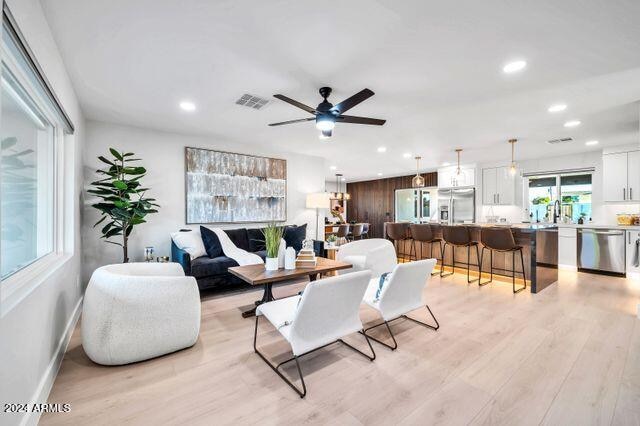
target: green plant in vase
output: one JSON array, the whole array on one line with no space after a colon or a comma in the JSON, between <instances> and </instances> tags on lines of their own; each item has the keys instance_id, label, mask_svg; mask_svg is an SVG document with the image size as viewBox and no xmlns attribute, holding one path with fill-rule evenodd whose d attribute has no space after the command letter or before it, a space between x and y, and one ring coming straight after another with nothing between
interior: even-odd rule
<instances>
[{"instance_id":1,"label":"green plant in vase","mask_svg":"<svg viewBox=\"0 0 640 426\"><path fill-rule=\"evenodd\" d=\"M140 180L146 175L145 167L130 164L141 160L134 157L134 153L122 153L110 147L109 151L114 158L109 159L103 156L97 158L108 166L95 172L105 177L91 183L92 188L86 192L101 198L100 202L91 205L101 212L101 218L95 223L94 227L106 221L108 222L101 228L102 239L109 243L121 246L123 250L123 263L128 263L128 239L135 226L146 222L145 218L148 214L157 213L155 199L143 196L148 189L141 186ZM121 237L121 242L108 240L114 237Z\"/></svg>"},{"instance_id":2,"label":"green plant in vase","mask_svg":"<svg viewBox=\"0 0 640 426\"><path fill-rule=\"evenodd\" d=\"M262 229L267 255L265 262L266 270L278 270L278 254L281 240L284 232L284 228L273 223L271 223Z\"/></svg>"}]
</instances>

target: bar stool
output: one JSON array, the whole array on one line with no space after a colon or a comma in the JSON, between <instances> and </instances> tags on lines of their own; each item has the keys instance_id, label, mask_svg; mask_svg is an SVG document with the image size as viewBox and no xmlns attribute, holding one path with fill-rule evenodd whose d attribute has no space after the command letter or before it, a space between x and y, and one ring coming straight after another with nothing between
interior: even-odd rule
<instances>
[{"instance_id":1,"label":"bar stool","mask_svg":"<svg viewBox=\"0 0 640 426\"><path fill-rule=\"evenodd\" d=\"M336 235L338 239L338 241L342 242L346 241L348 233L349 233L350 225L348 224L343 224L339 225L338 230Z\"/></svg>"},{"instance_id":2,"label":"bar stool","mask_svg":"<svg viewBox=\"0 0 640 426\"><path fill-rule=\"evenodd\" d=\"M356 240L357 239L362 239L362 234L364 225L361 223L357 224L354 224L351 229L351 231L347 236L347 240L352 241Z\"/></svg>"},{"instance_id":3,"label":"bar stool","mask_svg":"<svg viewBox=\"0 0 640 426\"><path fill-rule=\"evenodd\" d=\"M369 238L369 233L368 235L370 224L368 223L363 223L362 238Z\"/></svg>"},{"instance_id":4,"label":"bar stool","mask_svg":"<svg viewBox=\"0 0 640 426\"><path fill-rule=\"evenodd\" d=\"M434 258L433 253L433 245L437 242L439 246L439 252L443 251L442 250L442 238L436 237L433 232L432 226L429 224L410 224L410 230L412 238L412 243L414 252L417 259L417 250L415 246L416 242L420 242L420 255L419 259L423 259L423 243L430 243L430 258ZM439 272L432 272L433 276Z\"/></svg>"},{"instance_id":5,"label":"bar stool","mask_svg":"<svg viewBox=\"0 0 640 426\"><path fill-rule=\"evenodd\" d=\"M493 251L505 253L511 252L512 256L512 268L510 272L512 273L512 286L514 294L526 289L526 279L523 252L522 246L516 245L511 228L495 227L489 227L481 229L481 241L483 245L480 260L481 265L485 249L490 250L490 280L485 282L479 282L479 286L483 286L492 282L493 278L493 270L496 269L509 272L509 270L502 268L493 268ZM524 282L524 286L516 290L515 277L516 277L515 264L515 255L516 251L520 251L522 270L521 274ZM480 267L480 277L482 273L482 266Z\"/></svg>"},{"instance_id":6,"label":"bar stool","mask_svg":"<svg viewBox=\"0 0 640 426\"><path fill-rule=\"evenodd\" d=\"M470 265L477 266L480 271L480 255L478 247L478 242L472 239L469 227L465 226L442 226L444 244L442 248L442 264L440 274L441 277L449 276L455 273L455 251L456 247L467 247L467 282L471 283L479 280L480 278L472 280L470 278ZM447 244L452 247L452 272L447 274L443 274L445 267L444 257L445 255ZM471 247L475 247L476 255L478 264L474 265L470 263L470 259Z\"/></svg>"},{"instance_id":7,"label":"bar stool","mask_svg":"<svg viewBox=\"0 0 640 426\"><path fill-rule=\"evenodd\" d=\"M406 258L406 242L410 239L409 234L409 223L388 223L386 227L387 232L387 236L392 240L396 249L397 257L401 258L404 261ZM402 253L400 249L398 242L402 242L403 246ZM410 250L409 256L409 260L411 260L412 256Z\"/></svg>"}]
</instances>

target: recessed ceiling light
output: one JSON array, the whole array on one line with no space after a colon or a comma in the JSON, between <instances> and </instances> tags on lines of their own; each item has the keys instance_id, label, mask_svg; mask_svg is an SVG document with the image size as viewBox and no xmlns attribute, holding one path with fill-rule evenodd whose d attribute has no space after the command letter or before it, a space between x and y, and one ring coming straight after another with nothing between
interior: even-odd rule
<instances>
[{"instance_id":1,"label":"recessed ceiling light","mask_svg":"<svg viewBox=\"0 0 640 426\"><path fill-rule=\"evenodd\" d=\"M564 123L564 127L570 128L578 126L581 124L581 121L577 120L572 120Z\"/></svg>"},{"instance_id":2,"label":"recessed ceiling light","mask_svg":"<svg viewBox=\"0 0 640 426\"><path fill-rule=\"evenodd\" d=\"M377 148L377 152L382 153L386 152L387 148L386 150L386 147L382 146Z\"/></svg>"},{"instance_id":3,"label":"recessed ceiling light","mask_svg":"<svg viewBox=\"0 0 640 426\"><path fill-rule=\"evenodd\" d=\"M548 112L552 112L551 113L564 111L567 107L567 105L565 104L554 104L548 108Z\"/></svg>"},{"instance_id":4,"label":"recessed ceiling light","mask_svg":"<svg viewBox=\"0 0 640 426\"><path fill-rule=\"evenodd\" d=\"M337 166L333 165L334 166L330 166L330 170L337 170Z\"/></svg>"},{"instance_id":5,"label":"recessed ceiling light","mask_svg":"<svg viewBox=\"0 0 640 426\"><path fill-rule=\"evenodd\" d=\"M527 63L523 60L519 60L517 61L511 62L507 64L503 67L503 72L508 73L512 73L517 72L522 70L526 67Z\"/></svg>"},{"instance_id":6,"label":"recessed ceiling light","mask_svg":"<svg viewBox=\"0 0 640 426\"><path fill-rule=\"evenodd\" d=\"M412 156L412 154L407 152L408 153L404 153L403 156L405 158L411 158Z\"/></svg>"},{"instance_id":7,"label":"recessed ceiling light","mask_svg":"<svg viewBox=\"0 0 640 426\"><path fill-rule=\"evenodd\" d=\"M182 110L191 112L196 110L196 107L194 103L189 101L181 101L179 104L179 106Z\"/></svg>"},{"instance_id":8,"label":"recessed ceiling light","mask_svg":"<svg viewBox=\"0 0 640 426\"><path fill-rule=\"evenodd\" d=\"M596 140L590 140L592 141L588 141L584 144L588 146L593 146L598 144L600 142Z\"/></svg>"},{"instance_id":9,"label":"recessed ceiling light","mask_svg":"<svg viewBox=\"0 0 640 426\"><path fill-rule=\"evenodd\" d=\"M382 173L378 172L380 173L377 173L377 176L382 176Z\"/></svg>"},{"instance_id":10,"label":"recessed ceiling light","mask_svg":"<svg viewBox=\"0 0 640 426\"><path fill-rule=\"evenodd\" d=\"M441 166L445 167L450 166L450 163L449 162L445 162L441 164L443 165Z\"/></svg>"}]
</instances>

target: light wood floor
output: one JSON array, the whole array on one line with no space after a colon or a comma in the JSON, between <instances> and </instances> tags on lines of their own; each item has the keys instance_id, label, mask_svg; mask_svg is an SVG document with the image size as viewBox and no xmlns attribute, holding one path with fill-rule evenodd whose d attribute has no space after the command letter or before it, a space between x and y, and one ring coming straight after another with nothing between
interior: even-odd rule
<instances>
[{"instance_id":1,"label":"light wood floor","mask_svg":"<svg viewBox=\"0 0 640 426\"><path fill-rule=\"evenodd\" d=\"M193 348L149 361L121 367L103 367L93 364L82 351L79 328L75 332L49 399L51 403L72 403L71 413L44 415L42 424L104 425L215 424L409 424L467 424L640 425L640 322L635 315L640 296L640 284L618 278L563 272L558 282L537 295L523 292L513 296L509 283L496 283L480 288L475 284L467 285L464 275L431 280L424 296L442 325L437 333L405 320L395 323L399 348L395 353L375 344L378 357L373 364L341 345L334 345L303 358L302 368L306 376L308 395L303 401L252 352L253 319L241 319L240 308L258 298L256 292L210 297L203 302L201 336ZM259 342L267 353L281 360L290 353L276 332L265 322L259 330ZM276 297L294 293L300 285L275 288ZM377 318L372 310L362 307L362 318L369 322ZM364 349L362 336L354 335L348 341Z\"/></svg>"}]
</instances>

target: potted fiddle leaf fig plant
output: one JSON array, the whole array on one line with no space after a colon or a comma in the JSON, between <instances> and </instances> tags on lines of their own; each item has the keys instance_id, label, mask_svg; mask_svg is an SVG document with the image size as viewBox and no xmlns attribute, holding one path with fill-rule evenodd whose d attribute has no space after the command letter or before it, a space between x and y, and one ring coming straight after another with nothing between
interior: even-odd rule
<instances>
[{"instance_id":1,"label":"potted fiddle leaf fig plant","mask_svg":"<svg viewBox=\"0 0 640 426\"><path fill-rule=\"evenodd\" d=\"M265 262L265 268L269 271L278 270L278 258L280 243L283 236L284 228L273 223L270 223L269 225L262 229L267 254Z\"/></svg>"},{"instance_id":2,"label":"potted fiddle leaf fig plant","mask_svg":"<svg viewBox=\"0 0 640 426\"><path fill-rule=\"evenodd\" d=\"M131 164L141 160L134 157L134 153L127 152L119 152L113 148L109 148L112 159L101 156L97 158L107 166L95 172L103 178L91 183L91 188L87 192L102 200L91 205L100 211L101 218L94 224L94 228L106 221L101 230L101 238L107 242L123 247L123 263L127 263L129 259L128 254L128 239L135 226L146 222L145 218L148 214L157 213L157 205L154 198L144 197L148 188L143 187L140 181L146 174L146 169L139 165ZM120 237L120 241L110 241L115 237Z\"/></svg>"}]
</instances>

